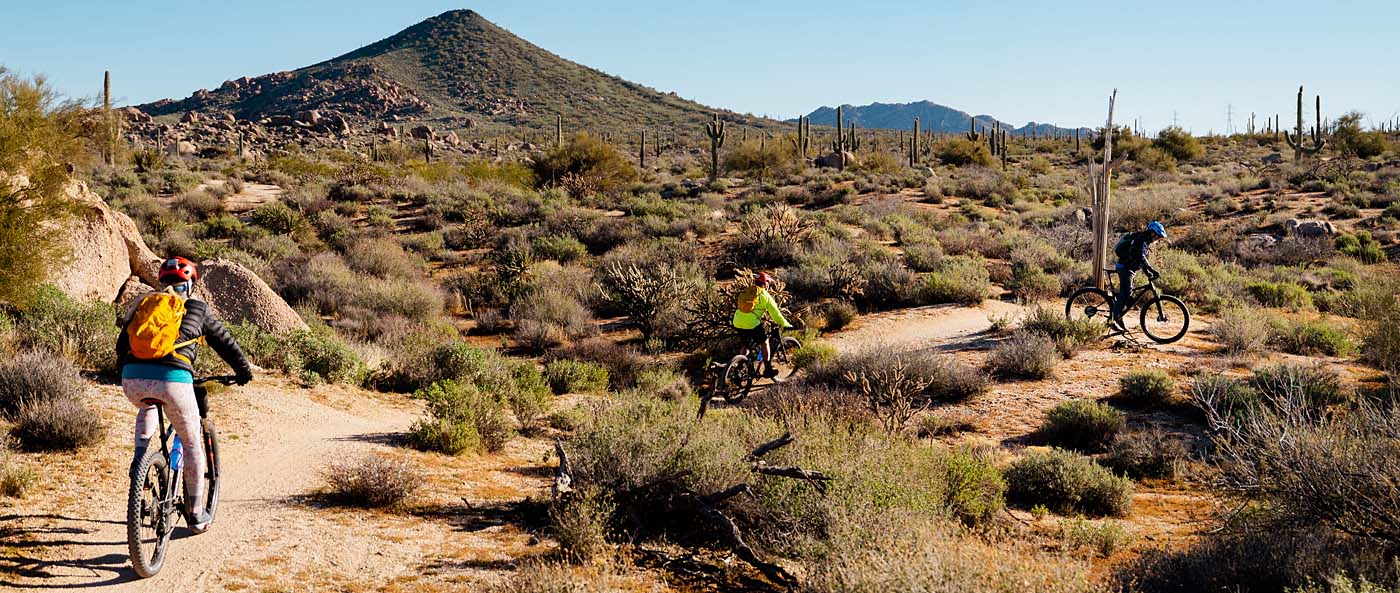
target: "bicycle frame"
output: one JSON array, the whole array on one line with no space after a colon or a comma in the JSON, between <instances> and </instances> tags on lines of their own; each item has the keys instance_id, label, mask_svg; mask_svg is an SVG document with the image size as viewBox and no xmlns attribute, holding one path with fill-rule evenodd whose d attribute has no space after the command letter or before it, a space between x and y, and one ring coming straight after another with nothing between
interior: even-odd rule
<instances>
[{"instance_id":1,"label":"bicycle frame","mask_svg":"<svg viewBox=\"0 0 1400 593\"><path fill-rule=\"evenodd\" d=\"M1125 316L1127 312L1137 308L1143 304L1144 298L1150 294L1153 299L1160 297L1160 293L1156 287L1154 281L1149 279L1147 284L1141 287L1132 289L1132 296L1128 306L1122 311L1118 313ZM1116 306L1118 291L1116 287L1116 281L1110 280L1108 293L1114 298L1111 305Z\"/></svg>"},{"instance_id":2,"label":"bicycle frame","mask_svg":"<svg viewBox=\"0 0 1400 593\"><path fill-rule=\"evenodd\" d=\"M185 468L184 452L182 448L182 458L179 472L168 465L164 477L166 484L168 498L157 501L162 510L166 509L180 501L182 497L182 493L180 481L180 474ZM160 429L161 452L163 459L170 460L174 432L174 426L166 421L161 404L154 404Z\"/></svg>"}]
</instances>

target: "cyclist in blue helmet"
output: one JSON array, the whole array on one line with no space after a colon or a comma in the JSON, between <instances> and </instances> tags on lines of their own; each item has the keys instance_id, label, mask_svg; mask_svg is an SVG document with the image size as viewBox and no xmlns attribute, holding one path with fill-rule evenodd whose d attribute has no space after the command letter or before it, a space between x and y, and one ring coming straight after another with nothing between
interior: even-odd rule
<instances>
[{"instance_id":1,"label":"cyclist in blue helmet","mask_svg":"<svg viewBox=\"0 0 1400 593\"><path fill-rule=\"evenodd\" d=\"M1146 225L1145 230L1129 233L1120 238L1114 249L1118 260L1115 269L1119 279L1118 291L1114 305L1114 320L1120 327L1126 308L1130 305L1134 277L1137 270L1143 270L1153 282L1159 277L1159 273L1149 262L1150 246L1158 240L1167 238L1167 233L1163 224L1157 221L1152 221Z\"/></svg>"}]
</instances>

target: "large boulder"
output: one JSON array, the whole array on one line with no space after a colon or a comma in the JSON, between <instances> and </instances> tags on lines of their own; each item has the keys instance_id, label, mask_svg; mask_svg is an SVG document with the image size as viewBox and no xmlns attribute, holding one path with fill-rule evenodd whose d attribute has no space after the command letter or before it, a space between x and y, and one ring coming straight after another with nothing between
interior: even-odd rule
<instances>
[{"instance_id":1,"label":"large boulder","mask_svg":"<svg viewBox=\"0 0 1400 593\"><path fill-rule=\"evenodd\" d=\"M280 333L307 328L306 324L292 308L255 273L232 261L221 259L216 259L199 263L200 280L196 285L194 296L208 303L218 316L227 323L249 322L268 332Z\"/></svg>"},{"instance_id":2,"label":"large boulder","mask_svg":"<svg viewBox=\"0 0 1400 593\"><path fill-rule=\"evenodd\" d=\"M129 311L138 299L156 290L156 289L148 285L139 278L135 276L131 276L123 286L118 295L114 303L119 315L125 314L125 312Z\"/></svg>"},{"instance_id":3,"label":"large boulder","mask_svg":"<svg viewBox=\"0 0 1400 593\"><path fill-rule=\"evenodd\" d=\"M67 186L66 197L78 205L78 213L56 230L63 235L65 245L72 258L61 274L56 274L51 280L58 288L76 300L114 302L129 278L134 275L150 283L155 284L159 259L147 249L135 224L124 214L113 210L83 183L74 181Z\"/></svg>"},{"instance_id":4,"label":"large boulder","mask_svg":"<svg viewBox=\"0 0 1400 593\"><path fill-rule=\"evenodd\" d=\"M1337 234L1335 228L1330 221L1318 219L1299 219L1296 218L1285 221L1285 229L1288 234L1303 237L1320 237L1331 236Z\"/></svg>"},{"instance_id":5,"label":"large boulder","mask_svg":"<svg viewBox=\"0 0 1400 593\"><path fill-rule=\"evenodd\" d=\"M842 155L834 151L827 155L819 157L815 160L815 164L819 167L834 168L841 166L841 161ZM845 166L850 166L860 163L855 155L849 152L844 152L845 162Z\"/></svg>"}]
</instances>

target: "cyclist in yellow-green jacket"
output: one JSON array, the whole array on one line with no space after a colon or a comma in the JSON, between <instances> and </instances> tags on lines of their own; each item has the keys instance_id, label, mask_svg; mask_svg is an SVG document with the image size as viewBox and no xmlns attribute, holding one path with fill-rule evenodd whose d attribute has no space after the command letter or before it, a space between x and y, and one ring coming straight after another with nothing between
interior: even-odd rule
<instances>
[{"instance_id":1,"label":"cyclist in yellow-green jacket","mask_svg":"<svg viewBox=\"0 0 1400 593\"><path fill-rule=\"evenodd\" d=\"M738 305L733 317L732 323L746 343L756 343L760 345L763 357L764 369L764 377L775 378L778 374L772 363L769 337L763 325L765 316L780 327L785 329L793 327L784 317L779 306L766 288L773 279L766 273L759 273L754 277L753 284L745 289L739 296Z\"/></svg>"}]
</instances>

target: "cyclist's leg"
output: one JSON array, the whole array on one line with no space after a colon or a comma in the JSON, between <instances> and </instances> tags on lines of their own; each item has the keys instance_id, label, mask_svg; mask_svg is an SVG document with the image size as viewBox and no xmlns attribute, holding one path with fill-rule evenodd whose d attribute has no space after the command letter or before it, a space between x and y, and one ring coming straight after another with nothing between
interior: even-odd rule
<instances>
[{"instance_id":1,"label":"cyclist's leg","mask_svg":"<svg viewBox=\"0 0 1400 593\"><path fill-rule=\"evenodd\" d=\"M205 503L207 460L205 454L200 418L194 392L194 385L190 383L167 382L166 386L169 402L166 406L166 411L172 425L181 439L184 452L182 464L184 468L183 475L187 509L192 516L198 517L204 509Z\"/></svg>"},{"instance_id":2,"label":"cyclist's leg","mask_svg":"<svg viewBox=\"0 0 1400 593\"><path fill-rule=\"evenodd\" d=\"M1135 272L1125 267L1118 267L1116 270L1119 280L1118 291L1114 305L1114 318L1119 321L1125 315L1127 307L1131 305L1132 297L1133 283Z\"/></svg>"},{"instance_id":3,"label":"cyclist's leg","mask_svg":"<svg viewBox=\"0 0 1400 593\"><path fill-rule=\"evenodd\" d=\"M154 406L143 404L141 400L154 398L159 399L158 395L162 390L159 386L161 382L143 379L123 379L122 383L124 394L132 404L138 408L134 430L134 440L136 449L140 450L145 448L158 429L156 411Z\"/></svg>"}]
</instances>

